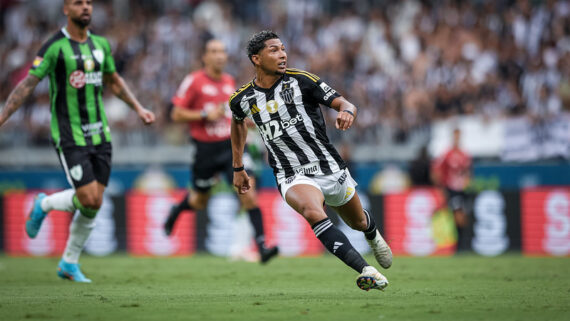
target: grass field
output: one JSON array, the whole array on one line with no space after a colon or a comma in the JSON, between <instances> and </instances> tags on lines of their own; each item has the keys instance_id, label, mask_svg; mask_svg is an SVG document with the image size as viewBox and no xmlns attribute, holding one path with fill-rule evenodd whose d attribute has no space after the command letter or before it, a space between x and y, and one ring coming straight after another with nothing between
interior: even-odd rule
<instances>
[{"instance_id":1,"label":"grass field","mask_svg":"<svg viewBox=\"0 0 570 321\"><path fill-rule=\"evenodd\" d=\"M356 273L330 255L308 258L279 258L265 267L255 263L233 262L207 255L198 255L188 258L134 258L119 255L105 258L84 257L82 261L84 272L94 280L94 284L78 284L57 279L55 271L58 258L13 258L0 256L0 320L355 320L570 320L570 258L525 258L518 255L508 255L496 258L486 258L470 255L447 258L411 258L397 257L392 268L385 273L390 281L390 285L385 292L376 291L364 292L355 286Z\"/></svg>"}]
</instances>

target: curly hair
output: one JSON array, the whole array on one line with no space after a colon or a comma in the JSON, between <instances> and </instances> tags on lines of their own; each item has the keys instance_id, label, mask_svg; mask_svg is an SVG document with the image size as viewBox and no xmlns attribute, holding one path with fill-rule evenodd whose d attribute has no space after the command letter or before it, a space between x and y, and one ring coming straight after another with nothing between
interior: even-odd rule
<instances>
[{"instance_id":1,"label":"curly hair","mask_svg":"<svg viewBox=\"0 0 570 321\"><path fill-rule=\"evenodd\" d=\"M271 30L263 30L253 35L248 42L247 47L247 51L248 57L253 64L252 56L258 54L265 46L265 41L272 39L279 39L279 36Z\"/></svg>"}]
</instances>

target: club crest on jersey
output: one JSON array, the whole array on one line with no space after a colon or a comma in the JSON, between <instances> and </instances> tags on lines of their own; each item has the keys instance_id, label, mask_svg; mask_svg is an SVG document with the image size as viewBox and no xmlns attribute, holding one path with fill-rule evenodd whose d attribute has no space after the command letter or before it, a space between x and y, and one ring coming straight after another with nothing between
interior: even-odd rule
<instances>
[{"instance_id":1,"label":"club crest on jersey","mask_svg":"<svg viewBox=\"0 0 570 321\"><path fill-rule=\"evenodd\" d=\"M102 63L104 59L104 54L102 50L98 49L97 49L92 52L92 53L95 59L100 63Z\"/></svg>"},{"instance_id":2,"label":"club crest on jersey","mask_svg":"<svg viewBox=\"0 0 570 321\"><path fill-rule=\"evenodd\" d=\"M70 174L72 178L76 181L80 181L82 179L83 173L82 165L78 164L76 165L70 169Z\"/></svg>"},{"instance_id":3,"label":"club crest on jersey","mask_svg":"<svg viewBox=\"0 0 570 321\"><path fill-rule=\"evenodd\" d=\"M279 106L277 102L275 100L271 100L266 103L266 109L269 113L273 113L277 112Z\"/></svg>"},{"instance_id":4,"label":"club crest on jersey","mask_svg":"<svg viewBox=\"0 0 570 321\"><path fill-rule=\"evenodd\" d=\"M289 87L289 85L284 85L282 91L280 91L280 95L283 100L285 103L286 104L293 104L294 100L293 101L294 96L294 92L293 88Z\"/></svg>"},{"instance_id":5,"label":"club crest on jersey","mask_svg":"<svg viewBox=\"0 0 570 321\"><path fill-rule=\"evenodd\" d=\"M94 59L88 58L84 61L84 70L87 72L93 71L95 67Z\"/></svg>"}]
</instances>

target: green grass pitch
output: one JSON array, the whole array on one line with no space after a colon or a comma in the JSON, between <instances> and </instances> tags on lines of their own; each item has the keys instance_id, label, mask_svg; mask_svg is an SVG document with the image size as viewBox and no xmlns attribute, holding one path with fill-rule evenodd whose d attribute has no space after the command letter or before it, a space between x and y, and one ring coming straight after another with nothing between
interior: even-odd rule
<instances>
[{"instance_id":1,"label":"green grass pitch","mask_svg":"<svg viewBox=\"0 0 570 321\"><path fill-rule=\"evenodd\" d=\"M570 320L570 258L529 258L512 254L494 258L486 258L473 255L463 255L447 258L422 258L396 257L391 269L384 271L391 284L384 292L376 291L364 292L355 286L356 273L332 256L293 258L279 258L264 267L256 263L234 262L207 255L199 255L183 258L136 258L120 255L102 258L83 256L82 267L87 276L93 279L94 284L78 284L58 279L56 275L57 258L15 258L0 256L0 320L295 320L348 320L352 321L371 320ZM368 255L367 260L374 263L374 258Z\"/></svg>"}]
</instances>

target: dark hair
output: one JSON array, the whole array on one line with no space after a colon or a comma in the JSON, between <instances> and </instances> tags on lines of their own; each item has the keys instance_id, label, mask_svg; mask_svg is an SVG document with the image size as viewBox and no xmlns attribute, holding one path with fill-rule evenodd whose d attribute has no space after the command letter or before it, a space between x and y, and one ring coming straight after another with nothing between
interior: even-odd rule
<instances>
[{"instance_id":1,"label":"dark hair","mask_svg":"<svg viewBox=\"0 0 570 321\"><path fill-rule=\"evenodd\" d=\"M265 41L272 39L279 39L279 36L271 30L263 30L253 35L248 42L247 50L248 57L253 64L252 56L259 53L265 46Z\"/></svg>"},{"instance_id":2,"label":"dark hair","mask_svg":"<svg viewBox=\"0 0 570 321\"><path fill-rule=\"evenodd\" d=\"M204 31L198 36L200 45L200 56L203 56L206 52L208 43L212 40L216 40L216 39L213 35L213 34L208 31Z\"/></svg>"}]
</instances>

